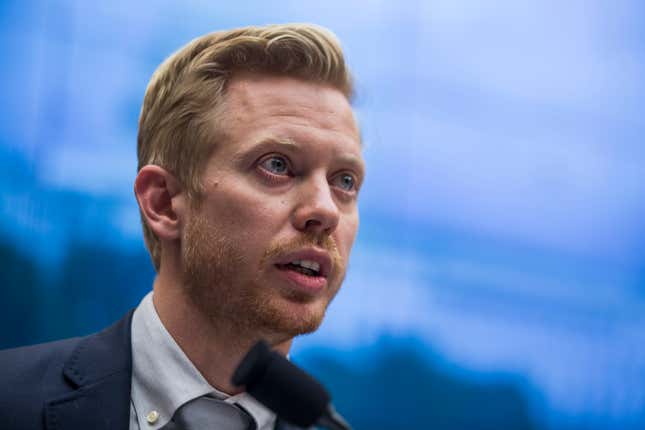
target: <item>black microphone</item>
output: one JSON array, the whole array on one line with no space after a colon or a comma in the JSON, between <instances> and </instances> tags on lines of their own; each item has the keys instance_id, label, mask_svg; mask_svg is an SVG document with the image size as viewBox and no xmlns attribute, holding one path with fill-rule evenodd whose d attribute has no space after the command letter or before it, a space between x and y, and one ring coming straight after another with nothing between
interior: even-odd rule
<instances>
[{"instance_id":1,"label":"black microphone","mask_svg":"<svg viewBox=\"0 0 645 430\"><path fill-rule=\"evenodd\" d=\"M329 394L318 381L278 353L272 350L266 342L261 340L253 346L239 364L232 378L232 383L237 386L245 386L247 392L283 419L294 425L302 427L309 427L314 425L334 430L351 430L349 424L336 412L331 403Z\"/></svg>"}]
</instances>

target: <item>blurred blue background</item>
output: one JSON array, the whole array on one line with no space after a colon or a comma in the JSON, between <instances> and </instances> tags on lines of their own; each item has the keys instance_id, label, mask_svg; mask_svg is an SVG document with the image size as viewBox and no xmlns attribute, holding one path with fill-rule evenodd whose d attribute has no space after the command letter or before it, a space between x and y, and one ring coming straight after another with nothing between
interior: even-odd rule
<instances>
[{"instance_id":1,"label":"blurred blue background","mask_svg":"<svg viewBox=\"0 0 645 430\"><path fill-rule=\"evenodd\" d=\"M274 2L174 1L22 1L1 1L0 208L0 348L90 333L119 318L148 292L154 273L143 245L132 185L136 172L136 138L138 114L149 76L164 58L192 38L214 30L245 25L295 21L314 22L331 28L341 39L358 84L356 107L364 135L368 177L361 199L362 222L346 283L318 333L297 340L292 357L329 386L338 409L359 429L645 429L645 191L645 3L638 1L479 0Z\"/></svg>"}]
</instances>

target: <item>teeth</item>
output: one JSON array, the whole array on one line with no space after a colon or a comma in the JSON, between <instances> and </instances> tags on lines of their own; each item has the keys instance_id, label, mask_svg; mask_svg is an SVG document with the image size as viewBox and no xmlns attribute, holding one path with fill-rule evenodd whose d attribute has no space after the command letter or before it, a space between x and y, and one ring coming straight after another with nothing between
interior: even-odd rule
<instances>
[{"instance_id":1,"label":"teeth","mask_svg":"<svg viewBox=\"0 0 645 430\"><path fill-rule=\"evenodd\" d=\"M291 264L298 265L305 268L318 272L320 271L320 265L316 262L308 260L296 260L291 263Z\"/></svg>"}]
</instances>

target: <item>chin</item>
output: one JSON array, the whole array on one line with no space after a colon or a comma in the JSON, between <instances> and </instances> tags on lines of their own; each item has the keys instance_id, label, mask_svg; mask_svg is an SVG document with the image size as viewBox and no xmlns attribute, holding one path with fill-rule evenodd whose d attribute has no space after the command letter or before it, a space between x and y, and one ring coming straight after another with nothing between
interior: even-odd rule
<instances>
[{"instance_id":1,"label":"chin","mask_svg":"<svg viewBox=\"0 0 645 430\"><path fill-rule=\"evenodd\" d=\"M264 307L259 316L262 321L261 324L266 331L291 338L300 335L311 333L317 330L323 321L328 302L317 301L311 302L301 302L285 299L280 299L277 303L273 299Z\"/></svg>"}]
</instances>

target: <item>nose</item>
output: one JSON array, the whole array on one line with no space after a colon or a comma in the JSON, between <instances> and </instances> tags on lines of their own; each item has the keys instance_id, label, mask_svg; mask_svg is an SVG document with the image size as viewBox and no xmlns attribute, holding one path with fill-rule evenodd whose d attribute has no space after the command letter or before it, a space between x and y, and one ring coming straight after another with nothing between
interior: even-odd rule
<instances>
[{"instance_id":1,"label":"nose","mask_svg":"<svg viewBox=\"0 0 645 430\"><path fill-rule=\"evenodd\" d=\"M325 234L330 235L337 227L339 220L339 209L332 194L332 190L329 185L326 178L316 179L312 178L304 184L299 193L299 201L292 215L292 221L295 228L302 232L320 235Z\"/></svg>"}]
</instances>

